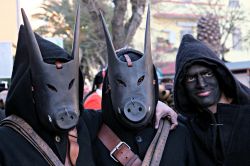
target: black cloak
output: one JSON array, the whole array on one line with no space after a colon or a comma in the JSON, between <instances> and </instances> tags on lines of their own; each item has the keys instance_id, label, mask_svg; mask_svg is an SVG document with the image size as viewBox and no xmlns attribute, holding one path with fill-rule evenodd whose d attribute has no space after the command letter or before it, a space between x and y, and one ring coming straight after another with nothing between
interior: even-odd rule
<instances>
[{"instance_id":1,"label":"black cloak","mask_svg":"<svg viewBox=\"0 0 250 166\"><path fill-rule=\"evenodd\" d=\"M99 115L89 112L84 112L86 113L84 117L86 120L89 131L93 140L93 146L94 158L96 162L96 165L103 166L115 166L120 164L116 162L110 157L110 153L100 140L95 136L98 132L100 126L103 122L107 124L118 137L129 145L134 153L138 155L142 161L150 144L153 139L156 132L154 128L154 124L153 120L149 125L138 130L135 130L124 127L117 119L113 110L111 98L111 94L109 89L108 76L108 69L104 79L102 94L103 94L102 101L102 115L100 112ZM160 165L183 166L195 166L194 162L194 158L192 152L192 146L189 134L187 128L183 124L179 124L179 126L174 130L170 132L161 161ZM156 88L154 97L157 104L158 98L158 85L156 73L154 70L154 77L156 81L155 88ZM138 60L141 56L141 54L129 54L131 61ZM119 58L124 61L123 55ZM92 123L95 121L97 123Z\"/></svg>"},{"instance_id":2,"label":"black cloak","mask_svg":"<svg viewBox=\"0 0 250 166\"><path fill-rule=\"evenodd\" d=\"M31 77L28 54L25 32L24 27L21 25L19 32L17 48L11 81L11 85L8 94L6 102L6 117L13 114L18 116L25 120L35 131L50 147L60 160L64 163L66 154L68 138L67 137L67 133L62 134L56 133L52 133L43 128L39 122L33 101L30 76ZM10 128L2 126L0 129L0 165L8 166L9 165L13 166L16 165L20 166L39 165L48 165L48 164L34 147L24 138L19 134ZM94 165L91 151L90 138L87 128L81 117L77 125L78 137L78 141L80 150L76 165ZM37 35L36 38L40 48L43 59L46 63L53 63L59 59L63 62L71 61L71 56L63 49ZM79 85L83 85L83 81L80 74L80 81ZM80 88L80 96L82 96L82 88Z\"/></svg>"},{"instance_id":3,"label":"black cloak","mask_svg":"<svg viewBox=\"0 0 250 166\"><path fill-rule=\"evenodd\" d=\"M174 84L174 99L176 110L187 117L186 123L191 132L195 150L195 155L199 165L204 165L208 166L217 165L233 166L238 165L250 165L250 160L249 156L250 150L250 107L250 90L238 81L214 52L209 49L205 44L195 39L190 35L185 35L182 40L179 49L176 60L176 74ZM192 65L195 61L201 64L205 64L211 68L215 74L215 75L218 80L221 91L224 92L225 96L233 99L232 104L217 104L217 113L213 114L209 110L201 112L197 110L189 99L185 91L183 80L188 66Z\"/></svg>"}]
</instances>

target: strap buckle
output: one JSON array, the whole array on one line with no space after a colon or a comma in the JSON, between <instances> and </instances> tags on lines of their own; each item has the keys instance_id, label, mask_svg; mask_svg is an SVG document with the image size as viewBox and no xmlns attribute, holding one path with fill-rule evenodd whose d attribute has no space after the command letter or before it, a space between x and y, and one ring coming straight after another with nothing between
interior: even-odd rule
<instances>
[{"instance_id":1,"label":"strap buckle","mask_svg":"<svg viewBox=\"0 0 250 166\"><path fill-rule=\"evenodd\" d=\"M129 145L124 142L122 142L122 141L118 143L113 149L110 153L110 157L117 162L120 162L114 157L113 153L114 153L118 150L119 150L122 145L123 144L127 146L129 150L130 149L131 149Z\"/></svg>"}]
</instances>

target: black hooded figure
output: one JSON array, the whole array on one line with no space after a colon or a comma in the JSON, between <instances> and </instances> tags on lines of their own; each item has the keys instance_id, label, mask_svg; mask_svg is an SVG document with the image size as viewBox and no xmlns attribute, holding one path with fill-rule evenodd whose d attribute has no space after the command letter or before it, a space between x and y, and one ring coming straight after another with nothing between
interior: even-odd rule
<instances>
[{"instance_id":1,"label":"black hooded figure","mask_svg":"<svg viewBox=\"0 0 250 166\"><path fill-rule=\"evenodd\" d=\"M121 49L115 52L104 18L101 13L101 19L104 27L104 31L106 38L108 54L108 68L104 79L102 105L102 119L98 119L100 123L104 123L119 137L121 141L124 141L139 158L143 160L151 142L156 134L153 124L153 116L154 118L156 104L158 100L158 81L154 66L152 62L151 51L149 15L150 15L148 11L145 40L144 54L136 50L128 48ZM190 165L194 166L192 152L191 140L186 128L180 123L175 130L171 131L164 150L160 165L183 166ZM93 144L94 158L96 162L96 165L104 166L123 165L118 162L110 155L110 151L106 148L101 140L98 137L94 139ZM88 126L90 126L90 133L100 129L92 124L94 123L89 122Z\"/></svg>"},{"instance_id":2,"label":"black hooded figure","mask_svg":"<svg viewBox=\"0 0 250 166\"><path fill-rule=\"evenodd\" d=\"M174 97L176 110L186 116L186 122L191 133L194 146L194 152L199 166L200 165L213 166L217 165L232 166L238 165L245 166L250 166L250 157L249 159L250 150L250 90L236 79L214 52L209 49L205 44L195 39L190 35L185 35L180 45L176 60L176 75L174 84Z\"/></svg>"},{"instance_id":3,"label":"black hooded figure","mask_svg":"<svg viewBox=\"0 0 250 166\"><path fill-rule=\"evenodd\" d=\"M24 22L24 26L20 27L19 32L17 48L9 92L7 97L6 106L6 117L17 116L29 124L32 128L43 141L47 143L48 147L53 151L61 163L60 165L68 164L73 165L94 165L91 149L89 133L86 126L79 113L81 98L78 96L82 96L82 88L78 89L78 84L83 85L82 77L79 71L78 61L79 38L78 40L80 23L79 14L79 6L77 14L72 55L69 55L65 50L33 33L30 26L24 11L22 11ZM6 126L0 126L0 165L9 166L20 165L27 166L32 165L43 166L50 165L37 149L20 134L11 128ZM68 134L69 130L76 127L78 137L76 138L79 146L79 151L76 163L72 163L71 156L67 157L71 148L71 144L69 144Z\"/></svg>"}]
</instances>

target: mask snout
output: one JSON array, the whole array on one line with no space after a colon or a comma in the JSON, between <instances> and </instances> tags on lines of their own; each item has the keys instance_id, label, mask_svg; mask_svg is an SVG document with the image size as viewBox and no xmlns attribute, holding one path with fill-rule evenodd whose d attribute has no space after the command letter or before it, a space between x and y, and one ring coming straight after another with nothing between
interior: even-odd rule
<instances>
[{"instance_id":1,"label":"mask snout","mask_svg":"<svg viewBox=\"0 0 250 166\"><path fill-rule=\"evenodd\" d=\"M135 99L132 99L126 103L124 109L124 114L126 118L130 121L135 122L135 123L138 122L142 121L146 116L147 112L146 107L143 103Z\"/></svg>"},{"instance_id":2,"label":"mask snout","mask_svg":"<svg viewBox=\"0 0 250 166\"><path fill-rule=\"evenodd\" d=\"M67 110L66 108L63 110L61 110L56 113L55 114L55 120L56 126L62 130L67 130L72 128L77 124L78 120L78 116L76 112L72 110Z\"/></svg>"}]
</instances>

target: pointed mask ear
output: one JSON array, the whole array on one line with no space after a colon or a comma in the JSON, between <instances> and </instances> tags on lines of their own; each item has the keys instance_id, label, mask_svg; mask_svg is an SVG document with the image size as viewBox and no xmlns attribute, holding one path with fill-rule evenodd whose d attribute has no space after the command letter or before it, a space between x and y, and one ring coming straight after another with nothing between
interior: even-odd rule
<instances>
[{"instance_id":1,"label":"pointed mask ear","mask_svg":"<svg viewBox=\"0 0 250 166\"><path fill-rule=\"evenodd\" d=\"M148 5L147 15L146 24L145 36L144 45L144 52L145 64L152 66L153 66L152 58L151 47L151 42L150 27L150 5Z\"/></svg>"},{"instance_id":2,"label":"pointed mask ear","mask_svg":"<svg viewBox=\"0 0 250 166\"><path fill-rule=\"evenodd\" d=\"M119 60L116 55L113 43L109 32L107 26L106 22L101 11L99 9L99 16L101 20L103 27L104 32L106 40L107 49L108 55L108 61L109 69L111 66L115 66L116 64Z\"/></svg>"},{"instance_id":3,"label":"pointed mask ear","mask_svg":"<svg viewBox=\"0 0 250 166\"><path fill-rule=\"evenodd\" d=\"M29 21L24 10L25 9L21 9L24 25L25 30L26 32L28 47L29 57L31 68L34 69L40 70L44 64L40 49L34 34L33 32Z\"/></svg>"},{"instance_id":4,"label":"pointed mask ear","mask_svg":"<svg viewBox=\"0 0 250 166\"><path fill-rule=\"evenodd\" d=\"M74 32L74 36L72 50L72 55L74 59L74 62L76 63L76 67L78 71L79 65L79 48L80 42L79 38L80 34L80 4L78 4L76 15L75 24Z\"/></svg>"}]
</instances>

